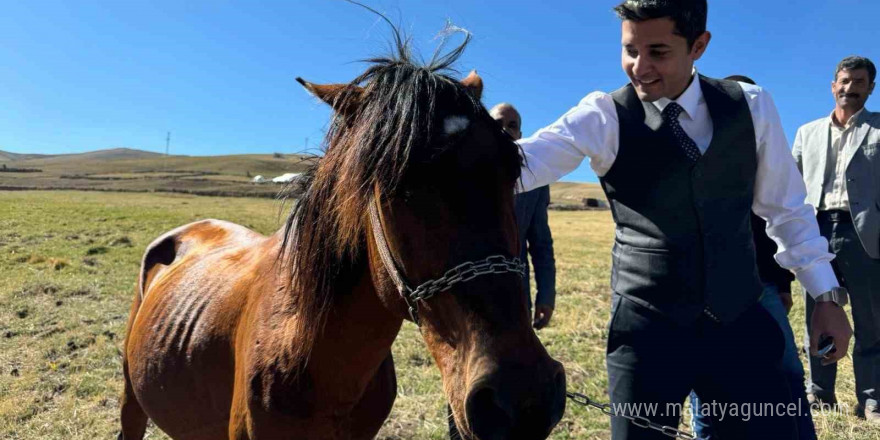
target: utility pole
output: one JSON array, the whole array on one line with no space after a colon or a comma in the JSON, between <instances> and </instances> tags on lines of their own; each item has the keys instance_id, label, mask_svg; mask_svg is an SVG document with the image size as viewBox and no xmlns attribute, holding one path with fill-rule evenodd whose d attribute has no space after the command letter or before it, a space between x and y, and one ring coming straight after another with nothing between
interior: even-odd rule
<instances>
[{"instance_id":1,"label":"utility pole","mask_svg":"<svg viewBox=\"0 0 880 440\"><path fill-rule=\"evenodd\" d=\"M166 141L165 158L164 160L165 164L164 168L166 173L168 172L168 165L170 146L170 131L168 131L166 137Z\"/></svg>"}]
</instances>

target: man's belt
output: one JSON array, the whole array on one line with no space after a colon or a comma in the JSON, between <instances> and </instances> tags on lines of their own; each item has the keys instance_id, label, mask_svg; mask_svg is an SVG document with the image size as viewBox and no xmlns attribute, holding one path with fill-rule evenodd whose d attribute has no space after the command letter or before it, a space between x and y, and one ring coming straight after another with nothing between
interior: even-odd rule
<instances>
[{"instance_id":1,"label":"man's belt","mask_svg":"<svg viewBox=\"0 0 880 440\"><path fill-rule=\"evenodd\" d=\"M848 211L840 210L829 210L825 211L820 211L816 214L819 221L824 221L832 223L851 223L852 219L851 215Z\"/></svg>"}]
</instances>

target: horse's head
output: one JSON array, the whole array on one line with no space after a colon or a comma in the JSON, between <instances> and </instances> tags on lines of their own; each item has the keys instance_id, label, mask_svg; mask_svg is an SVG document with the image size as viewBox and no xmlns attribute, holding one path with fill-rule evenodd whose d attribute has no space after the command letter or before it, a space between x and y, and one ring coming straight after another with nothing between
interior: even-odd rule
<instances>
[{"instance_id":1,"label":"horse's head","mask_svg":"<svg viewBox=\"0 0 880 440\"><path fill-rule=\"evenodd\" d=\"M456 422L466 439L544 438L561 418L565 403L565 377L562 365L549 356L531 328L522 281L512 260L519 254L513 204L514 186L520 174L521 160L517 145L499 128L479 102L483 82L474 72L460 83L440 73L460 54L461 47L446 58L425 67L411 62L403 44L397 57L377 60L354 82L341 85L317 85L300 80L308 90L334 108L335 114L328 136L327 153L315 170L315 179L331 179L333 187L322 196L319 188L306 188L306 198L333 198L333 217L314 220L333 223L341 250L356 242L367 246L370 271L380 297L388 309L403 319L412 316L403 294L465 262L484 262L487 257L498 255L494 273L476 276L468 281L450 282L447 289L423 300L411 300L418 308L416 316L424 339L442 373L445 390Z\"/></svg>"}]
</instances>

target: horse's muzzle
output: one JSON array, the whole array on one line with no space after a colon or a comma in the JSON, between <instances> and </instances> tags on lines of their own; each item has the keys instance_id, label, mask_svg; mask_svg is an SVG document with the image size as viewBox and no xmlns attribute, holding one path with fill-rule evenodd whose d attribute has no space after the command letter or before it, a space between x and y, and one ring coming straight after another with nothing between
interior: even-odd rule
<instances>
[{"instance_id":1,"label":"horse's muzzle","mask_svg":"<svg viewBox=\"0 0 880 440\"><path fill-rule=\"evenodd\" d=\"M566 400L565 396L566 382L564 368L559 362L549 359L536 367L515 366L501 367L477 381L468 393L465 403L466 418L473 434L478 440L534 440L545 439L563 416Z\"/></svg>"}]
</instances>

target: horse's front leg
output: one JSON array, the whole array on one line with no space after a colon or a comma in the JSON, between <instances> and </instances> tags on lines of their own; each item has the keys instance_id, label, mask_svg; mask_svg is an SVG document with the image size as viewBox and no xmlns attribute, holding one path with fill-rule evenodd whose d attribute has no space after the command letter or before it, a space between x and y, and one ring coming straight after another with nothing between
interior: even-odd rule
<instances>
[{"instance_id":1,"label":"horse's front leg","mask_svg":"<svg viewBox=\"0 0 880 440\"><path fill-rule=\"evenodd\" d=\"M352 411L352 420L351 424L352 432L351 439L356 440L364 440L373 439L377 434L390 413L396 398L397 388L396 376L392 354L389 353L388 357L383 361L364 393L361 400Z\"/></svg>"}]
</instances>

